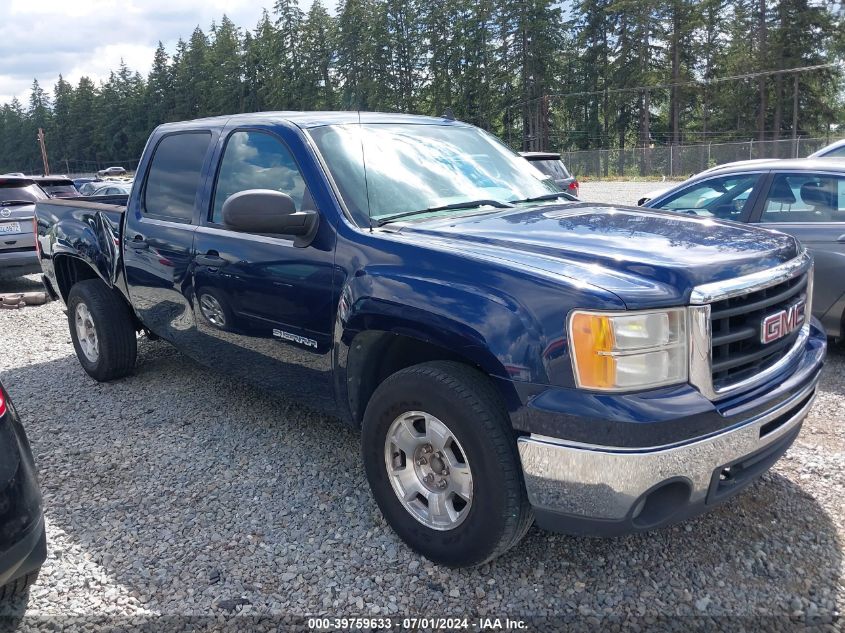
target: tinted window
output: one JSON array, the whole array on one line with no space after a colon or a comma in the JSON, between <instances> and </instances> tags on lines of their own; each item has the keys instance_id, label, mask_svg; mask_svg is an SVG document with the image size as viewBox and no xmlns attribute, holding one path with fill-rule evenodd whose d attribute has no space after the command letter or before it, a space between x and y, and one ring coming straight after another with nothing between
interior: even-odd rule
<instances>
[{"instance_id":1,"label":"tinted window","mask_svg":"<svg viewBox=\"0 0 845 633\"><path fill-rule=\"evenodd\" d=\"M232 194L251 189L268 189L285 193L292 198L298 211L302 209L306 193L306 186L295 160L286 146L278 139L268 134L254 131L238 131L231 134L227 142L220 168L215 192L211 218L214 223L222 223L222 206Z\"/></svg>"},{"instance_id":2,"label":"tinted window","mask_svg":"<svg viewBox=\"0 0 845 633\"><path fill-rule=\"evenodd\" d=\"M663 209L707 217L715 216L722 219L741 220L744 211L751 193L760 176L756 174L741 174L710 179L696 184L664 199L657 207Z\"/></svg>"},{"instance_id":3,"label":"tinted window","mask_svg":"<svg viewBox=\"0 0 845 633\"><path fill-rule=\"evenodd\" d=\"M72 185L47 185L42 187L48 194L53 195L59 195L78 196L79 194L75 187Z\"/></svg>"},{"instance_id":4,"label":"tinted window","mask_svg":"<svg viewBox=\"0 0 845 633\"><path fill-rule=\"evenodd\" d=\"M144 203L144 214L177 221L190 222L193 216L195 198L201 181L203 162L212 136L206 132L171 135L163 138L156 148L151 164L146 184Z\"/></svg>"},{"instance_id":5,"label":"tinted window","mask_svg":"<svg viewBox=\"0 0 845 633\"><path fill-rule=\"evenodd\" d=\"M21 182L7 181L5 182L0 182L0 202L7 201L22 201L33 202L46 199L47 195L36 185L32 184L21 186L25 181Z\"/></svg>"},{"instance_id":6,"label":"tinted window","mask_svg":"<svg viewBox=\"0 0 845 633\"><path fill-rule=\"evenodd\" d=\"M761 222L822 222L845 221L845 177L840 177L815 174L776 174L767 195Z\"/></svg>"},{"instance_id":7,"label":"tinted window","mask_svg":"<svg viewBox=\"0 0 845 633\"><path fill-rule=\"evenodd\" d=\"M549 159L547 160L532 160L531 163L542 172L551 176L557 179L565 179L570 178L570 175L561 161Z\"/></svg>"}]
</instances>

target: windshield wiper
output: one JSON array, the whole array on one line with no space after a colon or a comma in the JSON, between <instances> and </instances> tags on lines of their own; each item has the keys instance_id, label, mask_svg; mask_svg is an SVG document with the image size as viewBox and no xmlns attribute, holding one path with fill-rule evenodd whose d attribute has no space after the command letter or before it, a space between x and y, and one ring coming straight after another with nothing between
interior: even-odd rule
<instances>
[{"instance_id":1,"label":"windshield wiper","mask_svg":"<svg viewBox=\"0 0 845 633\"><path fill-rule=\"evenodd\" d=\"M0 206L26 205L34 204L36 201L16 200L0 200Z\"/></svg>"},{"instance_id":2,"label":"windshield wiper","mask_svg":"<svg viewBox=\"0 0 845 633\"><path fill-rule=\"evenodd\" d=\"M467 209L485 206L492 206L498 208L512 208L514 205L508 202L492 199L480 199L470 201L460 202L418 210L401 213L379 219L376 222L378 226L382 226L386 224L402 218L428 213L447 210L460 209Z\"/></svg>"},{"instance_id":3,"label":"windshield wiper","mask_svg":"<svg viewBox=\"0 0 845 633\"><path fill-rule=\"evenodd\" d=\"M554 200L563 198L569 201L578 201L577 197L565 192L559 192L555 193L550 193L528 198L509 201L513 203L522 203L537 202L549 200Z\"/></svg>"}]
</instances>

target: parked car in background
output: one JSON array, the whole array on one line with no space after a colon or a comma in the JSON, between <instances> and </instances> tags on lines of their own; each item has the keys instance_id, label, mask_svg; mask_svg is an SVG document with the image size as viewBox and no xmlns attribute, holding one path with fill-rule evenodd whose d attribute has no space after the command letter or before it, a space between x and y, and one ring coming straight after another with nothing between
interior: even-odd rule
<instances>
[{"instance_id":1,"label":"parked car in background","mask_svg":"<svg viewBox=\"0 0 845 633\"><path fill-rule=\"evenodd\" d=\"M98 187L94 188L90 193L86 193L85 195L92 196L103 196L126 195L130 193L132 186L132 181L120 182L101 182Z\"/></svg>"},{"instance_id":2,"label":"parked car in background","mask_svg":"<svg viewBox=\"0 0 845 633\"><path fill-rule=\"evenodd\" d=\"M362 462L375 500L389 525L412 547L434 561L453 566L479 565L505 552L524 536L534 519L544 528L572 533L610 535L652 530L708 510L751 484L793 444L813 399L826 351L826 337L809 313L812 259L794 237L728 222L573 200L550 179L483 131L454 119L352 112L264 112L161 125L149 138L131 194L106 204L96 199L48 200L36 205L45 286L67 305L69 332L80 364L98 382L130 375L137 356L137 331L150 331L201 362L361 427ZM752 335L739 347L730 342L748 330Z\"/></svg>"},{"instance_id":3,"label":"parked car in background","mask_svg":"<svg viewBox=\"0 0 845 633\"><path fill-rule=\"evenodd\" d=\"M52 198L65 198L78 197L80 194L71 179L61 176L43 176L41 177L33 177L33 180Z\"/></svg>"},{"instance_id":4,"label":"parked car in background","mask_svg":"<svg viewBox=\"0 0 845 633\"><path fill-rule=\"evenodd\" d=\"M90 196L95 190L104 186L104 181L98 178L98 179L82 183L78 185L78 189L79 193L83 196Z\"/></svg>"},{"instance_id":5,"label":"parked car in background","mask_svg":"<svg viewBox=\"0 0 845 633\"><path fill-rule=\"evenodd\" d=\"M809 155L809 158L845 158L845 139L843 139L832 143Z\"/></svg>"},{"instance_id":6,"label":"parked car in background","mask_svg":"<svg viewBox=\"0 0 845 633\"><path fill-rule=\"evenodd\" d=\"M813 253L815 261L815 280L813 300L814 313L822 322L828 335L834 337L845 337L845 160L819 159L769 159L734 163L706 171L645 203L647 208L662 209L694 216L746 222L793 235Z\"/></svg>"},{"instance_id":7,"label":"parked car in background","mask_svg":"<svg viewBox=\"0 0 845 633\"><path fill-rule=\"evenodd\" d=\"M0 177L0 276L5 277L23 275L40 271L35 246L33 224L35 202L48 199L48 195L39 187L33 179L24 177L5 177Z\"/></svg>"},{"instance_id":8,"label":"parked car in background","mask_svg":"<svg viewBox=\"0 0 845 633\"><path fill-rule=\"evenodd\" d=\"M24 594L37 578L40 569L46 558L46 540L41 497L32 453L25 432L18 415L1 381L0 383L0 605Z\"/></svg>"},{"instance_id":9,"label":"parked car in background","mask_svg":"<svg viewBox=\"0 0 845 633\"><path fill-rule=\"evenodd\" d=\"M543 173L552 177L555 182L563 191L567 192L576 197L578 196L579 188L579 183L575 177L571 174L562 161L560 153L546 152L521 152L520 155L528 161L535 167Z\"/></svg>"},{"instance_id":10,"label":"parked car in background","mask_svg":"<svg viewBox=\"0 0 845 633\"><path fill-rule=\"evenodd\" d=\"M127 174L127 170L125 168L117 166L114 166L98 171L97 174L102 177L107 176L122 176Z\"/></svg>"},{"instance_id":11,"label":"parked car in background","mask_svg":"<svg viewBox=\"0 0 845 633\"><path fill-rule=\"evenodd\" d=\"M82 193L82 187L89 184L94 183L99 183L103 180L98 176L95 177L90 177L74 178L73 181L74 185L81 194L86 195Z\"/></svg>"},{"instance_id":12,"label":"parked car in background","mask_svg":"<svg viewBox=\"0 0 845 633\"><path fill-rule=\"evenodd\" d=\"M699 177L714 171L738 165L744 166L759 163L766 163L772 159L752 159L750 160L736 161L712 167L696 174L691 174L688 180ZM654 189L646 194L637 201L637 206L646 206L649 201L658 197L671 190L675 189L680 186L677 182L669 185Z\"/></svg>"}]
</instances>

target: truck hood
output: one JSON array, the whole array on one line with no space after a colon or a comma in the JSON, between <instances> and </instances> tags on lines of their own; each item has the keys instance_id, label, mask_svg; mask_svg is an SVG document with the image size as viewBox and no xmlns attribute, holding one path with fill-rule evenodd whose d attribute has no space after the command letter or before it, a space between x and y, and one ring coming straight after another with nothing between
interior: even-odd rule
<instances>
[{"instance_id":1,"label":"truck hood","mask_svg":"<svg viewBox=\"0 0 845 633\"><path fill-rule=\"evenodd\" d=\"M493 259L522 268L565 277L579 284L589 284L614 293L630 308L686 304L693 287L704 283L737 277L769 268L796 257L802 249L796 239L781 233L743 224L645 209L588 203L556 203L446 219L429 219L396 227L403 237L463 252L470 257Z\"/></svg>"}]
</instances>

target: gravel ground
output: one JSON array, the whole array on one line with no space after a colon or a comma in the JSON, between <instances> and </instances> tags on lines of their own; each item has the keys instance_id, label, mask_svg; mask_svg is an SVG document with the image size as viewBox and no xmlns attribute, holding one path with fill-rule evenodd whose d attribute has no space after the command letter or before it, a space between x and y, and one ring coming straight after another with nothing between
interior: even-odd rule
<instances>
[{"instance_id":1,"label":"gravel ground","mask_svg":"<svg viewBox=\"0 0 845 633\"><path fill-rule=\"evenodd\" d=\"M610 203L630 205L636 205L639 199L648 193L675 186L679 182L673 181L664 182L656 181L587 181L580 183L579 198L585 201Z\"/></svg>"},{"instance_id":2,"label":"gravel ground","mask_svg":"<svg viewBox=\"0 0 845 633\"><path fill-rule=\"evenodd\" d=\"M60 303L0 313L0 370L23 417L42 475L50 555L28 601L12 607L21 631L75 621L83 630L90 622L175 624L184 620L151 620L148 615L220 617L232 613L289 617L307 614L405 616L573 617L587 627L604 617L630 618L637 625L677 623L687 631L694 623L722 623L725 628L790 628L808 620L834 631L845 599L842 575L845 527L845 354L834 349L825 368L819 396L796 444L773 469L745 493L705 516L656 533L609 540L567 537L532 529L521 545L482 569L456 571L438 567L408 550L386 525L369 493L359 460L359 435L339 423L202 368L164 343L141 339L135 375L104 386L90 379L76 361ZM35 277L1 285L0 291L38 289ZM529 630L559 629L562 620L533 620ZM618 183L589 183L598 190ZM586 185L582 197L596 199Z\"/></svg>"}]
</instances>

